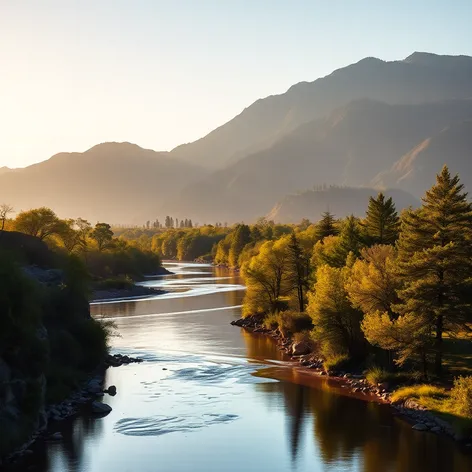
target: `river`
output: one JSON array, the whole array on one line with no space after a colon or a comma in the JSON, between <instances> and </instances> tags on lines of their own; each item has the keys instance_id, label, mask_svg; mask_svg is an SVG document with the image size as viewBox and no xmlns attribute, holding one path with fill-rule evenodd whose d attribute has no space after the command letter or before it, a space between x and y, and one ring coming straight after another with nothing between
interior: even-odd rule
<instances>
[{"instance_id":1,"label":"river","mask_svg":"<svg viewBox=\"0 0 472 472\"><path fill-rule=\"evenodd\" d=\"M114 409L107 417L99 419L80 417L63 425L64 441L46 442L42 453L31 470L45 472L91 472L270 471L300 471L426 472L444 471L471 472L472 456L464 453L450 440L427 433L412 431L409 425L392 414L390 407L345 395L342 389L330 380L316 377L286 361L269 338L248 333L229 324L240 316L244 288L238 276L225 270L201 264L170 264L166 267L176 274L148 280L145 284L162 288L169 293L149 299L100 303L92 306L92 316L114 319L119 337L113 337L113 351L143 358L144 363L108 369L106 383L117 387L118 395L103 398Z\"/></svg>"}]
</instances>

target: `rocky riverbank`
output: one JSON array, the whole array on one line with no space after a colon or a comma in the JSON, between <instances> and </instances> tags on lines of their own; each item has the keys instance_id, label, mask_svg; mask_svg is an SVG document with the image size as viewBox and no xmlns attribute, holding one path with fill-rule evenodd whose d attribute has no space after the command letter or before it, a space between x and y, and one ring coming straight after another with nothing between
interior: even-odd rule
<instances>
[{"instance_id":1,"label":"rocky riverbank","mask_svg":"<svg viewBox=\"0 0 472 472\"><path fill-rule=\"evenodd\" d=\"M22 457L30 455L32 452L30 448L33 447L34 443L41 438L51 441L57 441L63 439L58 427L61 422L71 418L81 413L97 417L101 417L105 416L112 411L111 407L102 401L103 397L107 394L114 397L117 393L116 387L112 385L105 388L105 373L107 368L142 362L143 360L139 358L134 358L124 355L116 354L114 355L107 355L103 362L91 376L89 380L85 382L67 398L60 403L48 405L45 410L45 419L42 426L38 430L34 432L26 442L5 458L4 464L10 464L19 461ZM0 467L2 463L0 460Z\"/></svg>"},{"instance_id":2,"label":"rocky riverbank","mask_svg":"<svg viewBox=\"0 0 472 472\"><path fill-rule=\"evenodd\" d=\"M91 302L96 302L106 300L110 300L128 298L133 298L151 296L161 295L166 293L166 291L138 285L131 286L133 287L122 289L118 289L96 290L92 292L92 297Z\"/></svg>"},{"instance_id":3,"label":"rocky riverbank","mask_svg":"<svg viewBox=\"0 0 472 472\"><path fill-rule=\"evenodd\" d=\"M393 390L388 383L379 383L373 386L369 383L362 372L326 371L323 366L323 359L318 356L307 343L294 341L288 338L284 338L278 330L269 330L263 326L263 317L255 315L233 321L231 324L248 330L252 332L269 336L275 340L279 348L294 362L298 362L301 368L313 370L313 375L329 377L353 394L360 394L366 400L390 404L397 414L409 422L414 430L446 435L450 437L472 451L472 436L466 436L454 430L452 425L411 399L396 403L392 402L391 397Z\"/></svg>"}]
</instances>

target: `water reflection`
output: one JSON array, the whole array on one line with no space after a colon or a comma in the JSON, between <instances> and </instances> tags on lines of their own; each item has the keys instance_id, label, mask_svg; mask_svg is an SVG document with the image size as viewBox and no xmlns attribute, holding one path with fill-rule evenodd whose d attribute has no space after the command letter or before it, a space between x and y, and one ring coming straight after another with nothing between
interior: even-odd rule
<instances>
[{"instance_id":1,"label":"water reflection","mask_svg":"<svg viewBox=\"0 0 472 472\"><path fill-rule=\"evenodd\" d=\"M409 425L395 417L388 406L366 402L345 394L345 389L333 380L314 376L310 371L292 367L270 338L241 330L230 325L230 321L240 316L240 306L243 293L238 275L204 265L173 265L174 275L146 281L172 289L192 292L192 296L93 305L93 315L113 318L121 335L113 340L114 349L145 358L145 363L107 370L107 383L117 385L118 396L104 398L114 409L107 418L95 419L84 416L60 426L64 441L38 443L33 454L20 469L41 472L99 472L111 468L116 472L134 471L149 472L157 470L170 471L296 471L431 472L451 471L463 472L472 470L472 458L461 451L452 442L433 435L412 431Z\"/></svg>"}]
</instances>

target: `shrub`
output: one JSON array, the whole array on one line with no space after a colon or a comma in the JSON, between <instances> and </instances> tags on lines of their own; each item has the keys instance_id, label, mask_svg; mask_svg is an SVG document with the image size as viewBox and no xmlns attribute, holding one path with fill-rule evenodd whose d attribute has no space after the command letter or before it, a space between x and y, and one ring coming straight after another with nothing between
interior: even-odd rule
<instances>
[{"instance_id":1,"label":"shrub","mask_svg":"<svg viewBox=\"0 0 472 472\"><path fill-rule=\"evenodd\" d=\"M349 357L344 354L334 354L327 357L323 363L324 370L328 372L331 371L336 371L341 370L346 367L349 361Z\"/></svg>"},{"instance_id":2,"label":"shrub","mask_svg":"<svg viewBox=\"0 0 472 472\"><path fill-rule=\"evenodd\" d=\"M461 377L454 379L454 385L451 391L451 398L453 399L456 410L458 414L468 417L472 417L472 376L465 377Z\"/></svg>"},{"instance_id":3,"label":"shrub","mask_svg":"<svg viewBox=\"0 0 472 472\"><path fill-rule=\"evenodd\" d=\"M297 333L313 329L312 320L310 316L304 313L288 311L278 313L278 320L279 328L284 337L290 337Z\"/></svg>"},{"instance_id":4,"label":"shrub","mask_svg":"<svg viewBox=\"0 0 472 472\"><path fill-rule=\"evenodd\" d=\"M277 329L279 326L279 322L278 315L274 313L267 315L264 319L264 326L266 329L273 330Z\"/></svg>"},{"instance_id":5,"label":"shrub","mask_svg":"<svg viewBox=\"0 0 472 472\"><path fill-rule=\"evenodd\" d=\"M375 366L373 368L369 369L366 375L366 378L369 384L376 386L379 382L380 383L384 382L390 379L391 375L389 372L379 367Z\"/></svg>"}]
</instances>

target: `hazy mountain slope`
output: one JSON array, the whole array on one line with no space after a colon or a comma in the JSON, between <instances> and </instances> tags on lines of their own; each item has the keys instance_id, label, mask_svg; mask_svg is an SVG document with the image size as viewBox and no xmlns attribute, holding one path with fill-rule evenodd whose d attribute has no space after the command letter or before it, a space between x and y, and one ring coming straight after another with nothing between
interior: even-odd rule
<instances>
[{"instance_id":1,"label":"hazy mountain slope","mask_svg":"<svg viewBox=\"0 0 472 472\"><path fill-rule=\"evenodd\" d=\"M437 101L448 99L472 97L472 58L467 56L442 56L426 53L415 53L404 60L387 62L374 58L366 58L357 63L337 70L325 77L311 82L302 82L293 86L285 93L258 100L233 119L197 141L177 147L171 152L172 156L210 167L221 167L228 162L271 146L275 141L302 124L324 116L353 100L367 98L383 101L392 104L411 104Z\"/></svg>"},{"instance_id":2,"label":"hazy mountain slope","mask_svg":"<svg viewBox=\"0 0 472 472\"><path fill-rule=\"evenodd\" d=\"M421 142L402 157L390 170L379 175L373 182L377 185L389 186L393 185L407 190L417 196L422 196L427 189L434 183L436 174L440 171L443 165L447 165L452 173L459 173L462 183L466 185L466 190L472 193L472 119L449 126Z\"/></svg>"},{"instance_id":3,"label":"hazy mountain slope","mask_svg":"<svg viewBox=\"0 0 472 472\"><path fill-rule=\"evenodd\" d=\"M361 99L333 112L327 119L315 120L301 126L269 148L249 156L192 184L168 205L173 212L182 217L182 209L199 221L249 221L267 213L274 204L286 195L324 183L351 186L368 186L377 174L389 168L402 156L425 139L453 123L472 118L472 100L457 100L415 105L393 105Z\"/></svg>"},{"instance_id":4,"label":"hazy mountain slope","mask_svg":"<svg viewBox=\"0 0 472 472\"><path fill-rule=\"evenodd\" d=\"M116 223L142 223L150 218L158 216L157 209L171 193L178 191L192 179L203 175L203 169L192 165L168 158L166 154L143 149L136 145L128 143L105 143L96 146L83 153L63 153L55 155L47 161L0 175L0 202L6 202L14 206L17 211L45 205L51 207L62 216L74 217L81 216L93 222L99 220Z\"/></svg>"},{"instance_id":5,"label":"hazy mountain slope","mask_svg":"<svg viewBox=\"0 0 472 472\"><path fill-rule=\"evenodd\" d=\"M330 187L325 189L308 191L295 195L289 195L276 205L267 216L267 218L276 222L293 223L300 222L302 218L307 218L313 221L318 221L321 213L328 210L336 215L336 217L343 217L353 214L357 216L364 216L367 208L369 197L378 195L378 190L369 188L335 187ZM398 211L409 206L415 207L419 206L420 201L408 193L397 189L391 189L384 192L387 196L392 197L396 205Z\"/></svg>"}]
</instances>

